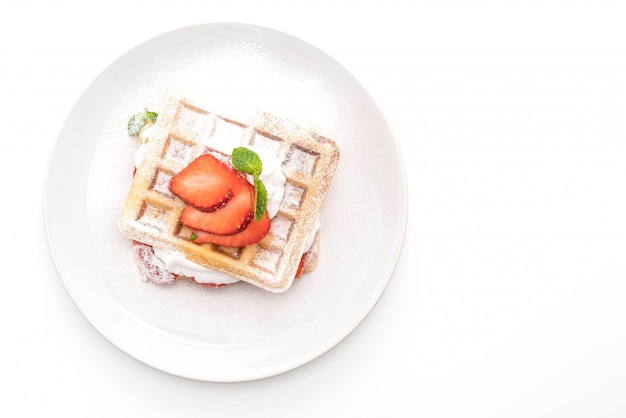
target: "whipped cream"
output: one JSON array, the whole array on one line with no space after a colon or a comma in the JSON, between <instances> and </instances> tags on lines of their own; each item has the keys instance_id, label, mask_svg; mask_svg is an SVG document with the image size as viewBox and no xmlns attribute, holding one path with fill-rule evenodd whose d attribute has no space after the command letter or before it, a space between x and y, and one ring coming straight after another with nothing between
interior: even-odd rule
<instances>
[{"instance_id":1,"label":"whipped cream","mask_svg":"<svg viewBox=\"0 0 626 418\"><path fill-rule=\"evenodd\" d=\"M225 273L204 267L187 259L183 255L173 252L153 247L154 255L163 262L167 270L179 276L193 277L196 282L204 284L230 284L240 280ZM274 218L278 212L284 193L286 178L281 169L279 160L271 150L259 146L247 145L245 146L258 154L263 164L263 169L259 179L264 183L267 193L267 210L270 218ZM135 166L139 167L144 160L145 146L155 125L148 125L139 134L140 145L134 155ZM321 226L318 217L304 252L308 252L313 243L315 235ZM248 175L248 181L253 185L253 177Z\"/></svg>"},{"instance_id":2,"label":"whipped cream","mask_svg":"<svg viewBox=\"0 0 626 418\"><path fill-rule=\"evenodd\" d=\"M193 277L196 282L204 284L215 284L217 285L235 283L238 279L225 273L210 269L193 262L181 255L173 252L161 250L157 248L153 248L154 256L161 260L164 264L166 270L179 276L189 277Z\"/></svg>"},{"instance_id":3,"label":"whipped cream","mask_svg":"<svg viewBox=\"0 0 626 418\"><path fill-rule=\"evenodd\" d=\"M283 200L286 178L281 169L279 160L273 152L262 147L246 145L246 147L258 154L262 162L262 171L260 178L266 188L267 194L267 210L271 220L274 218L278 212L280 204ZM246 175L249 182L255 184L252 175Z\"/></svg>"}]
</instances>

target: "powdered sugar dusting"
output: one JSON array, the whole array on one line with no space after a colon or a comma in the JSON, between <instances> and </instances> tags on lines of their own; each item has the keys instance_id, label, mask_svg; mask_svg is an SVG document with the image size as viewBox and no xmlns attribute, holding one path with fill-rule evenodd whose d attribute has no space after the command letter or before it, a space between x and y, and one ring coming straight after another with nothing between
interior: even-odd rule
<instances>
[{"instance_id":1,"label":"powdered sugar dusting","mask_svg":"<svg viewBox=\"0 0 626 418\"><path fill-rule=\"evenodd\" d=\"M276 236L285 241L288 239L293 224L292 220L282 215L279 215L273 219L271 226L270 233Z\"/></svg>"},{"instance_id":2,"label":"powdered sugar dusting","mask_svg":"<svg viewBox=\"0 0 626 418\"><path fill-rule=\"evenodd\" d=\"M214 124L215 126L210 136L203 136L201 139L201 143L226 155L229 155L235 147L247 144L251 135L251 130L232 123L230 123L220 118L214 118Z\"/></svg>"},{"instance_id":3,"label":"powdered sugar dusting","mask_svg":"<svg viewBox=\"0 0 626 418\"><path fill-rule=\"evenodd\" d=\"M183 128L188 128L192 129L195 133L200 134L206 129L209 130L211 129L210 123L211 119L207 119L203 113L204 112L199 112L195 109L192 109L186 106L181 106L178 118L179 125Z\"/></svg>"},{"instance_id":4,"label":"powdered sugar dusting","mask_svg":"<svg viewBox=\"0 0 626 418\"><path fill-rule=\"evenodd\" d=\"M285 188L283 200L280 206L284 206L292 208L298 208L300 207L306 191L304 188L291 182L287 182L285 185Z\"/></svg>"},{"instance_id":5,"label":"powdered sugar dusting","mask_svg":"<svg viewBox=\"0 0 626 418\"><path fill-rule=\"evenodd\" d=\"M253 261L253 264L271 273L276 273L280 259L282 255L282 251L270 250L272 249L259 248L257 252Z\"/></svg>"},{"instance_id":6,"label":"powdered sugar dusting","mask_svg":"<svg viewBox=\"0 0 626 418\"><path fill-rule=\"evenodd\" d=\"M174 137L169 137L165 152L165 158L174 161L178 162L179 164L186 165L191 161L193 153L193 147L187 143L180 140Z\"/></svg>"},{"instance_id":7,"label":"powdered sugar dusting","mask_svg":"<svg viewBox=\"0 0 626 418\"><path fill-rule=\"evenodd\" d=\"M319 154L302 149L296 146L292 146L289 150L286 158L283 164L284 171L288 173L297 173L306 177L311 177L314 173L317 160L319 158Z\"/></svg>"},{"instance_id":8,"label":"powdered sugar dusting","mask_svg":"<svg viewBox=\"0 0 626 418\"><path fill-rule=\"evenodd\" d=\"M154 206L149 203L144 204L139 216L138 222L146 226L160 231L162 230L167 218L167 214L162 208Z\"/></svg>"},{"instance_id":9,"label":"powdered sugar dusting","mask_svg":"<svg viewBox=\"0 0 626 418\"><path fill-rule=\"evenodd\" d=\"M161 170L158 170L155 178L151 187L151 189L156 191L168 197L174 197L169 187L170 182L172 178L171 174Z\"/></svg>"}]
</instances>

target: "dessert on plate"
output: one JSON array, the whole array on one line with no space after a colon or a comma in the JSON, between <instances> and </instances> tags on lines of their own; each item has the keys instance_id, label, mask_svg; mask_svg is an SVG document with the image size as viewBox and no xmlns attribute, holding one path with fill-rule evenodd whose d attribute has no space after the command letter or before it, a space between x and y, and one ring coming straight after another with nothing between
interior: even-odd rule
<instances>
[{"instance_id":1,"label":"dessert on plate","mask_svg":"<svg viewBox=\"0 0 626 418\"><path fill-rule=\"evenodd\" d=\"M169 92L159 114L147 112L142 118L148 122L140 131L136 117L129 124L129 133L138 135L140 145L135 156L135 173L119 218L119 226L123 235L132 240L139 268L145 279L160 283L170 283L184 276L206 286L221 286L241 280L272 292L282 292L289 288L296 277L315 269L318 259L320 227L319 212L339 161L339 150L335 142L288 121L262 112L250 122L237 121L215 113L175 92Z\"/></svg>"}]
</instances>

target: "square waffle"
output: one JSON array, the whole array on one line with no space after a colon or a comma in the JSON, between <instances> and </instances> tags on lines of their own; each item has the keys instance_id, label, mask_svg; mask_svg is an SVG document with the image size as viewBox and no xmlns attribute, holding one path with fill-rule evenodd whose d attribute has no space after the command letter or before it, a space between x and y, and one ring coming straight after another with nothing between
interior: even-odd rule
<instances>
[{"instance_id":1,"label":"square waffle","mask_svg":"<svg viewBox=\"0 0 626 418\"><path fill-rule=\"evenodd\" d=\"M144 161L137 169L119 219L120 230L128 238L159 248L181 254L191 261L208 268L221 271L271 292L281 292L290 287L316 221L322 202L331 182L339 160L339 150L334 142L283 119L264 113L258 114L250 124L242 123L212 112L173 92L169 92L146 147ZM286 179L284 195L277 214L272 220L269 233L258 243L239 248L225 247L209 243L197 245L191 241L191 230L181 224L179 218L185 204L169 190L170 179L201 154L209 153L223 160L228 159L233 148L247 145L259 145L272 150L279 160Z\"/></svg>"}]
</instances>

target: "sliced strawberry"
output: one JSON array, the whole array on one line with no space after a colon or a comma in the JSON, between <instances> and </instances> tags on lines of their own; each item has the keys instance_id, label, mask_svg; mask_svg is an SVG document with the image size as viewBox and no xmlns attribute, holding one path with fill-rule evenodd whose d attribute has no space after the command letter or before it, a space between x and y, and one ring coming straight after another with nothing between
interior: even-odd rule
<instances>
[{"instance_id":1,"label":"sliced strawberry","mask_svg":"<svg viewBox=\"0 0 626 418\"><path fill-rule=\"evenodd\" d=\"M231 283L209 283L199 282L193 277L189 277L190 280L199 285L203 287L216 288L218 288L226 286Z\"/></svg>"},{"instance_id":2,"label":"sliced strawberry","mask_svg":"<svg viewBox=\"0 0 626 418\"><path fill-rule=\"evenodd\" d=\"M295 276L296 279L300 277L303 273L304 268L308 252L303 254L300 260Z\"/></svg>"},{"instance_id":3,"label":"sliced strawberry","mask_svg":"<svg viewBox=\"0 0 626 418\"><path fill-rule=\"evenodd\" d=\"M209 154L204 154L197 158L181 171L172 178L170 182L170 190L188 204L193 206L201 210L209 211L218 209L226 203L231 197L231 189L237 174L236 170L232 167Z\"/></svg>"},{"instance_id":4,"label":"sliced strawberry","mask_svg":"<svg viewBox=\"0 0 626 418\"><path fill-rule=\"evenodd\" d=\"M202 211L188 205L183 210L180 217L181 223L191 228L214 234L228 235L237 233L243 229L250 223L254 216L254 188L242 174L232 182L231 197L228 202L218 209L210 212Z\"/></svg>"},{"instance_id":5,"label":"sliced strawberry","mask_svg":"<svg viewBox=\"0 0 626 418\"><path fill-rule=\"evenodd\" d=\"M198 244L207 243L212 243L224 246L233 247L241 247L255 243L261 240L268 232L270 228L270 220L268 212L266 210L264 217L260 220L251 222L241 231L235 234L229 235L225 235L213 234L202 231L194 231L196 238L193 242Z\"/></svg>"}]
</instances>

